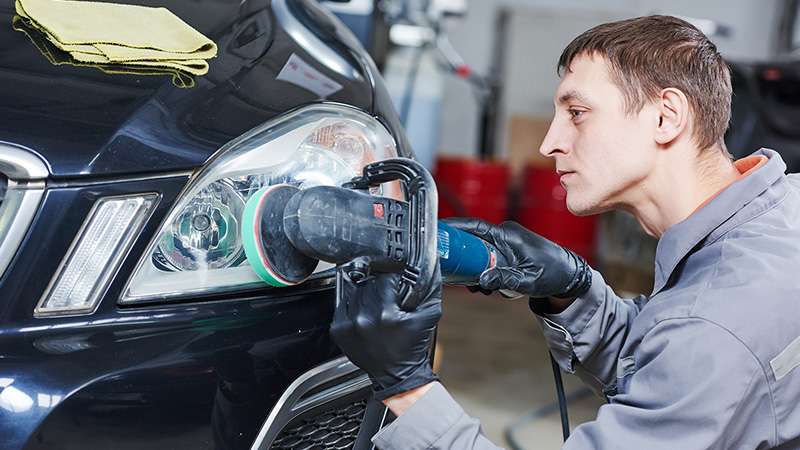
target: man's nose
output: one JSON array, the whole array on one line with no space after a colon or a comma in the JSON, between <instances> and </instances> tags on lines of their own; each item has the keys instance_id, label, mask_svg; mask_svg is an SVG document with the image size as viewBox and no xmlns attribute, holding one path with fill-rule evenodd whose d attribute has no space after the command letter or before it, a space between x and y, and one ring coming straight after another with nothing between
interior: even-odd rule
<instances>
[{"instance_id":1,"label":"man's nose","mask_svg":"<svg viewBox=\"0 0 800 450\"><path fill-rule=\"evenodd\" d=\"M553 157L557 153L568 153L570 146L569 142L570 138L570 134L568 130L554 118L552 121L539 149L540 154L546 157Z\"/></svg>"}]
</instances>

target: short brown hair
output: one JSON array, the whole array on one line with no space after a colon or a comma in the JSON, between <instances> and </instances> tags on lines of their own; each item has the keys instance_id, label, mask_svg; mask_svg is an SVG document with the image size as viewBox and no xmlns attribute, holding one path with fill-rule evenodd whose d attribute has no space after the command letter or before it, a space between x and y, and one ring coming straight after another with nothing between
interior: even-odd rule
<instances>
[{"instance_id":1,"label":"short brown hair","mask_svg":"<svg viewBox=\"0 0 800 450\"><path fill-rule=\"evenodd\" d=\"M684 20L672 16L652 15L603 24L586 31L574 39L563 51L558 62L558 75L568 68L575 58L582 55L600 55L609 62L611 80L620 88L625 98L625 107L628 114L638 113L646 103L655 99L661 90L670 87L679 89L685 93L695 116L693 137L700 148L705 149L721 143L724 150L723 138L730 119L732 89L729 68L717 50L716 46L697 28Z\"/></svg>"}]
</instances>

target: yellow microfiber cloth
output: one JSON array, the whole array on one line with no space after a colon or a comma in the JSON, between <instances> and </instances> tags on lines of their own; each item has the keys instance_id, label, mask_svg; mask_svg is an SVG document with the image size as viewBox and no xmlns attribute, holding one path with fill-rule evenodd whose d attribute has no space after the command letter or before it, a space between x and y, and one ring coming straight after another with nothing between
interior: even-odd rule
<instances>
[{"instance_id":1,"label":"yellow microfiber cloth","mask_svg":"<svg viewBox=\"0 0 800 450\"><path fill-rule=\"evenodd\" d=\"M78 62L102 65L109 68L116 64L150 70L162 68L184 71L193 75L205 75L209 69L206 59L216 56L217 50L216 44L166 9L131 5L69 0L15 0L16 13L23 18L26 25L41 32L49 42Z\"/></svg>"},{"instance_id":2,"label":"yellow microfiber cloth","mask_svg":"<svg viewBox=\"0 0 800 450\"><path fill-rule=\"evenodd\" d=\"M12 28L27 35L41 53L54 65L61 65L65 64L76 66L93 67L107 73L116 74L155 75L171 75L173 84L181 88L191 88L196 84L191 74L171 67L134 66L123 64L106 64L84 63L76 61L71 55L56 47L52 43L46 36L37 29L31 26L29 22L19 16L14 16L12 20Z\"/></svg>"}]
</instances>

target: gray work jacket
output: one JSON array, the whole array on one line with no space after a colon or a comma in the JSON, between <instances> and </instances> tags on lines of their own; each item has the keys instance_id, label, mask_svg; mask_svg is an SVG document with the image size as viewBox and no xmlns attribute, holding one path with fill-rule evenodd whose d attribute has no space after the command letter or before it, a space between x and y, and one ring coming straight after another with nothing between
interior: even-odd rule
<instances>
[{"instance_id":1,"label":"gray work jacket","mask_svg":"<svg viewBox=\"0 0 800 450\"><path fill-rule=\"evenodd\" d=\"M563 447L567 449L800 449L800 326L800 176L785 176L786 165L775 151L763 149L755 153L768 156L768 163L731 185L691 216L667 230L658 243L655 267L655 284L651 296L625 300L615 295L596 271L590 290L560 314L538 316L550 348L562 369L575 374L604 394L609 402L600 408L595 421L578 426ZM404 414L372 439L381 450L450 449L496 449L482 434L479 423L468 416L438 383Z\"/></svg>"}]
</instances>

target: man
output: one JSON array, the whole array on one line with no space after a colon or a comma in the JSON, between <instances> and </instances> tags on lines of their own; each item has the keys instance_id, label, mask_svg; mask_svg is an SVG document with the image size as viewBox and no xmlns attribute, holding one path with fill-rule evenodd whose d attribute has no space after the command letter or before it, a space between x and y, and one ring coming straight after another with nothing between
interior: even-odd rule
<instances>
[{"instance_id":1,"label":"man","mask_svg":"<svg viewBox=\"0 0 800 450\"><path fill-rule=\"evenodd\" d=\"M555 96L555 116L539 152L554 159L571 211L582 216L619 208L634 215L646 232L658 238L654 289L649 298L623 299L616 296L599 273L590 269L583 259L510 221L497 227L472 219L458 219L450 223L494 243L510 262L508 266L487 271L479 279L482 289L506 288L525 293L562 370L576 374L607 397L595 421L577 427L563 448L573 449L725 449L800 448L800 280L800 178L784 175L785 165L777 153L764 149L733 163L722 141L730 117L730 72L713 44L693 26L674 17L650 16L601 25L581 34L564 51L558 64L562 78ZM417 311L403 312L392 306L389 277L372 282L383 289L359 289L345 283L353 298L338 307L331 332L346 354L372 376L377 394L399 418L373 438L382 450L398 449L495 448L443 388L424 359L440 310L440 294L432 279L428 299Z\"/></svg>"}]
</instances>

